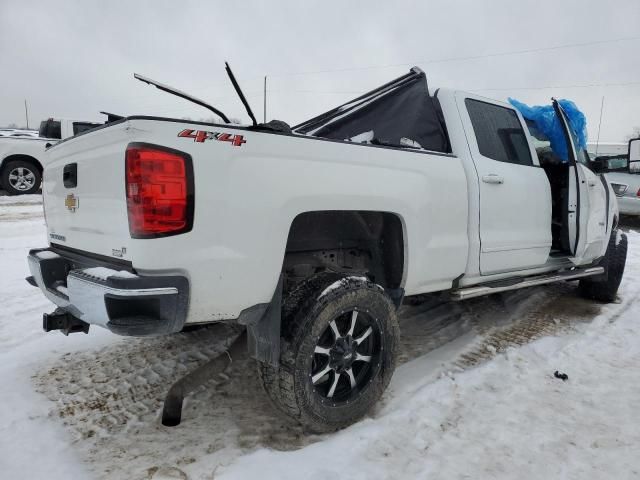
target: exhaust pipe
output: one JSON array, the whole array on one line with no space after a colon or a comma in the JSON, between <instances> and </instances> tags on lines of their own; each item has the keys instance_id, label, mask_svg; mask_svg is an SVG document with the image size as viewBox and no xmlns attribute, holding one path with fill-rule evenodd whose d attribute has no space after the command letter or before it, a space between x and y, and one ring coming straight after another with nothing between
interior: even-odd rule
<instances>
[{"instance_id":1,"label":"exhaust pipe","mask_svg":"<svg viewBox=\"0 0 640 480\"><path fill-rule=\"evenodd\" d=\"M179 425L181 421L181 416L184 397L209 380L216 375L222 374L231 364L234 357L237 358L246 346L246 331L240 334L231 344L226 350L183 377L172 385L165 398L162 416L162 425L171 427Z\"/></svg>"}]
</instances>

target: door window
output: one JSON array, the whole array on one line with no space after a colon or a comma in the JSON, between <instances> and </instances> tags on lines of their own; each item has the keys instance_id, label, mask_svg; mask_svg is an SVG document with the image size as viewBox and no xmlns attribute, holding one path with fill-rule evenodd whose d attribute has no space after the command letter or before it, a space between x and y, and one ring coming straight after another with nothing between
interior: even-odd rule
<instances>
[{"instance_id":1,"label":"door window","mask_svg":"<svg viewBox=\"0 0 640 480\"><path fill-rule=\"evenodd\" d=\"M575 147L576 145L576 154L577 156L576 161L582 164L588 168L590 168L590 163L587 151L584 149L577 148L577 145L579 145L578 137L573 127L570 123L568 119L567 120L568 124L572 142Z\"/></svg>"},{"instance_id":2,"label":"door window","mask_svg":"<svg viewBox=\"0 0 640 480\"><path fill-rule=\"evenodd\" d=\"M474 131L480 154L491 159L503 162L529 166L533 165L530 149L526 136L515 110L501 106L467 98L465 102Z\"/></svg>"}]
</instances>

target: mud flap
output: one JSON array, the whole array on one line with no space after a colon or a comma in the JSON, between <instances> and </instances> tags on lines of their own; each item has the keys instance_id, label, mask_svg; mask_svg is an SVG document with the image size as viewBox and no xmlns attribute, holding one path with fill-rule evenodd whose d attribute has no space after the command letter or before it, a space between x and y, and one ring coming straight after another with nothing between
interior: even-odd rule
<instances>
[{"instance_id":1,"label":"mud flap","mask_svg":"<svg viewBox=\"0 0 640 480\"><path fill-rule=\"evenodd\" d=\"M395 306L397 311L401 307L405 294L405 290L402 288L393 289L385 288L385 292L391 299Z\"/></svg>"},{"instance_id":2,"label":"mud flap","mask_svg":"<svg viewBox=\"0 0 640 480\"><path fill-rule=\"evenodd\" d=\"M267 363L275 367L279 366L280 348L283 278L281 274L271 302L267 305L263 304L252 307L243 311L238 322L247 326L247 343L249 356L259 361ZM401 306L404 295L404 288L385 290L393 302L397 309Z\"/></svg>"},{"instance_id":3,"label":"mud flap","mask_svg":"<svg viewBox=\"0 0 640 480\"><path fill-rule=\"evenodd\" d=\"M281 320L282 290L283 290L283 279L281 274L271 302L266 307L263 305L253 307L244 312L239 321L247 326L247 345L249 355L258 361L267 363L275 367L279 366L280 348Z\"/></svg>"}]
</instances>

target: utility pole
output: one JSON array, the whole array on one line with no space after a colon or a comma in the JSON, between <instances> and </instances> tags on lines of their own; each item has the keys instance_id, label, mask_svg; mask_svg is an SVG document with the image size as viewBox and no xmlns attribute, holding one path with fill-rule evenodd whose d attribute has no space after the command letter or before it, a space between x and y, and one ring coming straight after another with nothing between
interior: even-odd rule
<instances>
[{"instance_id":1,"label":"utility pole","mask_svg":"<svg viewBox=\"0 0 640 480\"><path fill-rule=\"evenodd\" d=\"M267 100L267 96L266 98L267 92L267 77L265 74L264 81L264 91L263 95L264 95L263 115L263 123L266 123L266 116Z\"/></svg>"},{"instance_id":2,"label":"utility pole","mask_svg":"<svg viewBox=\"0 0 640 480\"><path fill-rule=\"evenodd\" d=\"M26 125L27 129L29 129L29 123L28 110L27 101L25 98L24 103L25 107Z\"/></svg>"},{"instance_id":3,"label":"utility pole","mask_svg":"<svg viewBox=\"0 0 640 480\"><path fill-rule=\"evenodd\" d=\"M596 146L595 157L597 157L598 153L600 134L601 126L603 113L604 103L604 96L602 96L601 104L600 115L598 130Z\"/></svg>"}]
</instances>

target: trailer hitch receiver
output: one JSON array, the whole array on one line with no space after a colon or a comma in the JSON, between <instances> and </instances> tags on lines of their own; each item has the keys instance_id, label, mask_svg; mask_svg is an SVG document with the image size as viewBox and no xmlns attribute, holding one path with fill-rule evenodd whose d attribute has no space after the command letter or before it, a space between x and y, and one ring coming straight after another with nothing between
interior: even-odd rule
<instances>
[{"instance_id":1,"label":"trailer hitch receiver","mask_svg":"<svg viewBox=\"0 0 640 480\"><path fill-rule=\"evenodd\" d=\"M86 334L89 332L89 324L60 309L56 309L53 313L43 314L43 331L48 332L55 330L59 330L67 336L71 333L78 333L82 332Z\"/></svg>"}]
</instances>

